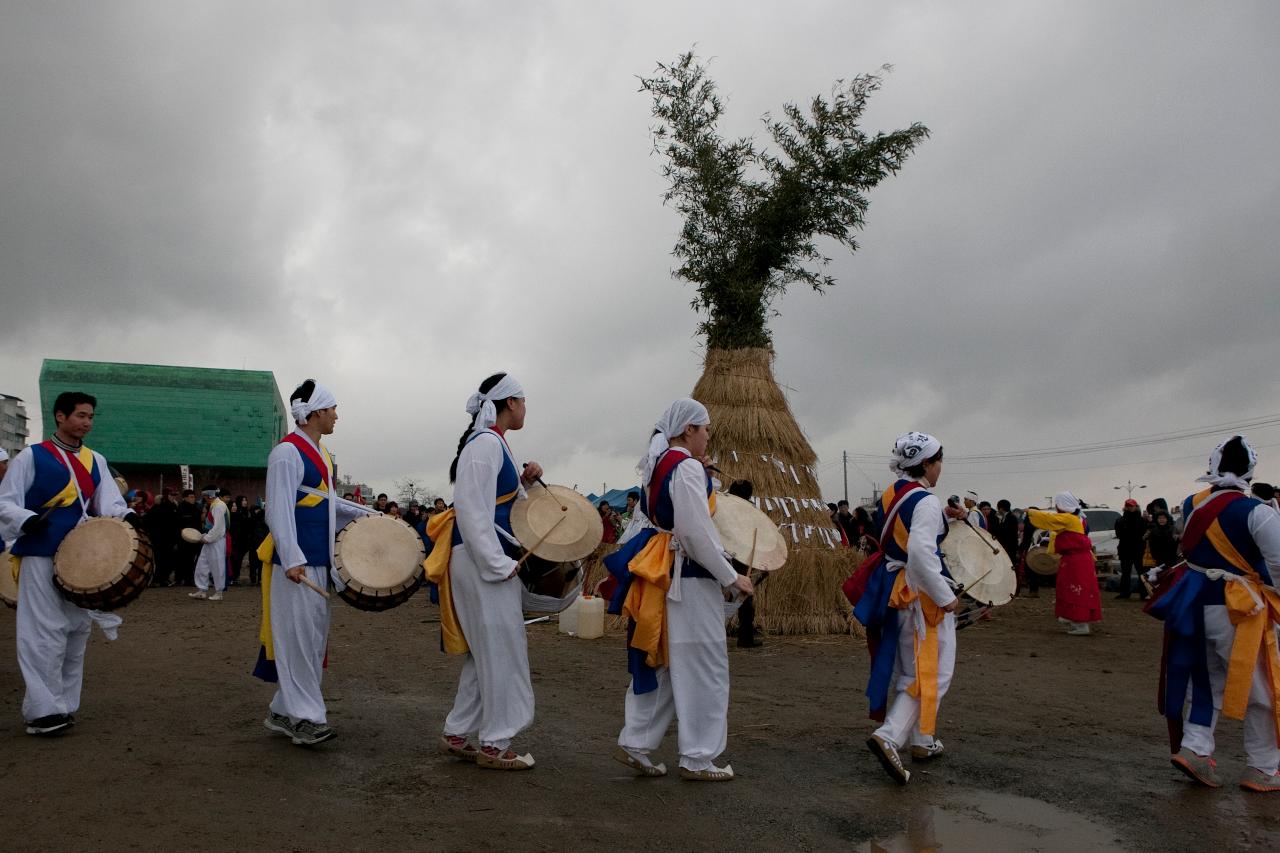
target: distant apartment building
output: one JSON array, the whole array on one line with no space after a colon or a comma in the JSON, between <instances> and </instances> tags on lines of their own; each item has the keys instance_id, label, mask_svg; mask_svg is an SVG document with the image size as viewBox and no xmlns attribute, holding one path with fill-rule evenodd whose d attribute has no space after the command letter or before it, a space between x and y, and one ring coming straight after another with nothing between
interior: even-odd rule
<instances>
[{"instance_id":1,"label":"distant apartment building","mask_svg":"<svg viewBox=\"0 0 1280 853\"><path fill-rule=\"evenodd\" d=\"M24 402L19 398L10 395L0 394L0 446L12 456L26 446L29 434L28 419Z\"/></svg>"}]
</instances>

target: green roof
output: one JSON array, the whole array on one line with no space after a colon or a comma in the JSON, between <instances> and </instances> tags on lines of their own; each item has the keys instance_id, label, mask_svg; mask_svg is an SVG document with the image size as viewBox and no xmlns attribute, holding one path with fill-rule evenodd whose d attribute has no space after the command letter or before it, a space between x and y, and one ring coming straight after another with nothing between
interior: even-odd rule
<instances>
[{"instance_id":1,"label":"green roof","mask_svg":"<svg viewBox=\"0 0 1280 853\"><path fill-rule=\"evenodd\" d=\"M45 438L53 435L52 405L62 391L83 391L98 398L94 428L85 443L104 454L111 464L163 464L217 467L265 468L267 455L287 430L284 406L272 372L257 371L45 359L39 381Z\"/></svg>"}]
</instances>

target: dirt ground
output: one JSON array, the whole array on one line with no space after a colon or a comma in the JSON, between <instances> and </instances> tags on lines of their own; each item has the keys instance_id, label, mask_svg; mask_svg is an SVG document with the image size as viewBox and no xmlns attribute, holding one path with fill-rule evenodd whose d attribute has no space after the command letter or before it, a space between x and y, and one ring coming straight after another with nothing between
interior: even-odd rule
<instances>
[{"instance_id":1,"label":"dirt ground","mask_svg":"<svg viewBox=\"0 0 1280 853\"><path fill-rule=\"evenodd\" d=\"M47 740L24 735L21 726L22 683L13 652L14 613L0 614L0 747L0 801L9 806L0 841L3 850L636 850L918 849L933 842L949 850L1280 850L1280 795L1247 795L1232 784L1242 767L1239 722L1220 725L1219 771L1231 783L1216 791L1191 787L1168 764L1165 725L1153 710L1160 627L1132 602L1106 602L1106 620L1093 638L1067 638L1052 617L1052 595L1010 603L995 618L961 632L956 679L939 715L948 754L917 774L905 790L891 783L864 747L866 651L853 637L769 638L763 649L730 649L733 684L727 754L740 778L724 785L634 778L609 758L620 723L626 677L619 633L591 642L556 634L554 622L528 629L538 720L515 745L536 755L538 767L527 774L483 771L436 754L436 739L453 694L460 660L439 654L437 616L423 593L387 614L364 613L335 600L326 695L338 739L310 750L293 746L260 725L273 689L248 675L256 653L258 590L240 586L221 603L191 601L182 589L152 589L127 609L119 641L91 640L79 725L66 736ZM674 737L658 758L676 764Z\"/></svg>"}]
</instances>

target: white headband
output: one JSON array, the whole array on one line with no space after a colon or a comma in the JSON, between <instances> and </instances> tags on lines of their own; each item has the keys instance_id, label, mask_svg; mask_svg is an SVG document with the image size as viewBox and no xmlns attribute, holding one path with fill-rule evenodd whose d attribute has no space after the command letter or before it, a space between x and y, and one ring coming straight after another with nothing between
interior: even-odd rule
<instances>
[{"instance_id":1,"label":"white headband","mask_svg":"<svg viewBox=\"0 0 1280 853\"><path fill-rule=\"evenodd\" d=\"M293 400L291 404L291 412L296 423L301 424L306 422L310 414L320 410L336 406L337 402L331 391L315 381L313 390L309 401Z\"/></svg>"},{"instance_id":2,"label":"white headband","mask_svg":"<svg viewBox=\"0 0 1280 853\"><path fill-rule=\"evenodd\" d=\"M1238 435L1219 444L1211 455L1208 469L1205 475L1197 478L1197 482L1204 482L1213 486L1242 489L1247 491L1257 463L1257 453L1242 435ZM1234 439L1239 439L1248 456L1248 469L1243 475L1220 471L1223 451L1226 445Z\"/></svg>"},{"instance_id":3,"label":"white headband","mask_svg":"<svg viewBox=\"0 0 1280 853\"><path fill-rule=\"evenodd\" d=\"M652 436L645 456L640 459L637 468L641 475L641 486L648 486L657 460L670 446L670 440L683 434L686 428L691 425L705 425L710 424L709 412L703 404L690 398L681 398L672 403L655 425L657 432Z\"/></svg>"},{"instance_id":4,"label":"white headband","mask_svg":"<svg viewBox=\"0 0 1280 853\"><path fill-rule=\"evenodd\" d=\"M487 429L496 423L497 417L495 401L514 397L523 399L525 392L518 380L508 373L492 388L487 392L474 392L466 403L465 411L471 415L475 415L475 423L472 432Z\"/></svg>"},{"instance_id":5,"label":"white headband","mask_svg":"<svg viewBox=\"0 0 1280 853\"><path fill-rule=\"evenodd\" d=\"M889 464L890 471L896 474L903 475L907 474L907 469L921 464L935 455L942 447L941 443L931 435L915 431L902 434L895 442Z\"/></svg>"},{"instance_id":6,"label":"white headband","mask_svg":"<svg viewBox=\"0 0 1280 853\"><path fill-rule=\"evenodd\" d=\"M1069 491L1063 491L1054 496L1054 502L1055 506L1060 512L1075 513L1081 508L1080 500Z\"/></svg>"},{"instance_id":7,"label":"white headband","mask_svg":"<svg viewBox=\"0 0 1280 853\"><path fill-rule=\"evenodd\" d=\"M2 448L0 448L0 462L6 461L10 459L8 452Z\"/></svg>"}]
</instances>

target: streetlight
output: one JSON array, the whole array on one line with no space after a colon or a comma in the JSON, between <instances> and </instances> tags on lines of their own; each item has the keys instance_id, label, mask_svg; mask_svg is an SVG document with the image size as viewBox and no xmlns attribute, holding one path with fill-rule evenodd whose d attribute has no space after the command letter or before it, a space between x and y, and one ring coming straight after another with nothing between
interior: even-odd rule
<instances>
[{"instance_id":1,"label":"streetlight","mask_svg":"<svg viewBox=\"0 0 1280 853\"><path fill-rule=\"evenodd\" d=\"M1113 489L1118 490L1123 489L1127 490L1128 498L1132 500L1132 495L1135 490L1148 488L1145 484L1140 485L1134 484L1129 480L1127 480L1125 485L1121 485L1113 486Z\"/></svg>"}]
</instances>

